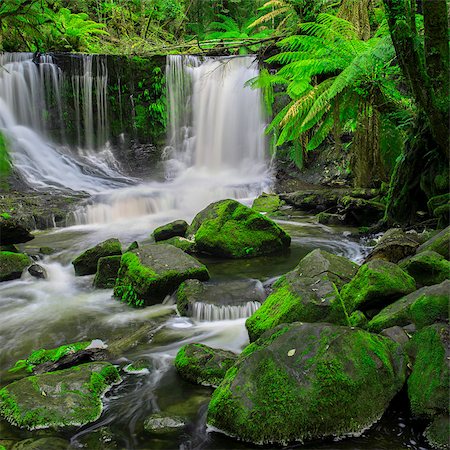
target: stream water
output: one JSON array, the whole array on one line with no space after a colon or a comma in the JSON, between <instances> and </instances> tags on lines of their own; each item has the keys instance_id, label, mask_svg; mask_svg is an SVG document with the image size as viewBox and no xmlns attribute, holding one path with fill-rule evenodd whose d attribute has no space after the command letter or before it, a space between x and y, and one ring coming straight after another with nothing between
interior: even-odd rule
<instances>
[{"instance_id":1,"label":"stream water","mask_svg":"<svg viewBox=\"0 0 450 450\"><path fill-rule=\"evenodd\" d=\"M39 261L49 274L47 280L38 280L25 273L20 280L0 283L1 350L0 357L0 386L6 385L10 379L8 368L35 349L50 348L81 340L100 339L111 347L129 338L135 343L114 362L122 368L136 360L146 360L148 368L139 373L121 372L123 382L106 394L104 414L94 424L68 431L22 431L0 420L0 439L22 440L29 437L56 436L66 439L75 448L104 449L247 449L253 447L206 430L206 410L212 389L183 382L173 367L173 360L179 348L190 341L238 352L249 343L243 318L232 320L197 320L177 315L172 297L162 304L134 310L112 298L112 290L94 290L91 276L75 277L70 261L83 250L107 238L118 237L125 247L132 241L146 242L154 228L173 219L190 219L211 201L232 197L249 204L255 196L270 188L271 178L263 135L264 121L259 93L244 87L244 82L257 74L257 64L251 57L201 60L195 57L169 57L167 70L169 106L169 139L166 154L167 182L139 183L122 175L108 151L107 142L98 143L96 152L89 152L95 140L88 136L81 137L77 149L51 141L41 117L29 117L22 95L42 95L36 102L45 102L43 79L56 94L62 72L45 57L38 65L31 61L31 55L2 55L0 61L8 70L0 73L0 127L11 141L15 166L35 189L57 188L88 191L93 197L75 212L70 227L37 232L34 240L19 247L26 252L37 255L39 247L50 246L57 251ZM259 280L264 284L291 269L312 249L321 248L360 262L366 249L362 244L349 236L352 230L318 225L312 217L290 213L277 221L292 237L291 250L286 254L240 261L201 258L210 271L212 281ZM302 447L309 449L425 449L418 430L407 419L406 412L394 406L382 420L363 436L336 442L315 443ZM92 95L93 86L101 90L107 81L107 72L92 73L87 60L85 77L72 82L80 97L80 117L94 121L85 102L103 101L102 95ZM163 438L147 434L143 428L144 418L159 411L187 418L187 427ZM87 128L87 133L98 136L95 129ZM94 123L104 124L100 116Z\"/></svg>"}]
</instances>

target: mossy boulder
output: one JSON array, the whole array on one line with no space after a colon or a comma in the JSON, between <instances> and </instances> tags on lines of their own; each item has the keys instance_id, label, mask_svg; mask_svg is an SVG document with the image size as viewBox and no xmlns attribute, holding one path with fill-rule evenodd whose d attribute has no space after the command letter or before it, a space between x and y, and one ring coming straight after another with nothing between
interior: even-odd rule
<instances>
[{"instance_id":1,"label":"mossy boulder","mask_svg":"<svg viewBox=\"0 0 450 450\"><path fill-rule=\"evenodd\" d=\"M400 267L413 277L418 285L424 286L428 286L441 283L443 281L449 278L450 274L450 262L441 255L433 251L423 251L406 260L399 263Z\"/></svg>"},{"instance_id":2,"label":"mossy boulder","mask_svg":"<svg viewBox=\"0 0 450 450\"><path fill-rule=\"evenodd\" d=\"M144 422L144 429L148 432L152 434L160 435L164 435L179 431L186 426L184 419L180 417L169 415L161 413L156 413L149 416Z\"/></svg>"},{"instance_id":3,"label":"mossy boulder","mask_svg":"<svg viewBox=\"0 0 450 450\"><path fill-rule=\"evenodd\" d=\"M263 286L258 280L244 280L235 280L224 282L211 282L203 283L197 280L188 280L182 283L179 287L176 294L178 312L182 315L193 316L196 304L200 303L217 306L219 308L224 308L232 306L242 306L252 302L260 304L265 300L266 296Z\"/></svg>"},{"instance_id":4,"label":"mossy boulder","mask_svg":"<svg viewBox=\"0 0 450 450\"><path fill-rule=\"evenodd\" d=\"M428 287L424 287L398 300L380 311L368 324L368 330L375 332L379 332L384 329L394 326L405 326L413 322L419 330L420 329L436 322L447 320L449 316L450 282L447 280L439 284Z\"/></svg>"},{"instance_id":5,"label":"mossy boulder","mask_svg":"<svg viewBox=\"0 0 450 450\"><path fill-rule=\"evenodd\" d=\"M337 290L354 277L358 269L356 264L343 257L332 254L317 248L302 259L295 269L281 277L273 286L273 291L267 298L261 307L245 322L251 342L261 336L264 332L281 324L299 321L305 322L334 321L343 319L340 311ZM339 313L335 314L338 307Z\"/></svg>"},{"instance_id":6,"label":"mossy boulder","mask_svg":"<svg viewBox=\"0 0 450 450\"><path fill-rule=\"evenodd\" d=\"M188 228L188 224L183 220L178 220L171 222L160 227L156 228L152 234L156 242L159 241L163 241L171 238L176 236L185 237Z\"/></svg>"},{"instance_id":7,"label":"mossy boulder","mask_svg":"<svg viewBox=\"0 0 450 450\"><path fill-rule=\"evenodd\" d=\"M448 324L438 323L425 328L414 335L408 345L408 351L413 362L412 372L408 379L408 395L412 413L418 417L431 418L443 414L448 414L449 410L449 387L450 379L449 375L450 355L450 332Z\"/></svg>"},{"instance_id":8,"label":"mossy boulder","mask_svg":"<svg viewBox=\"0 0 450 450\"><path fill-rule=\"evenodd\" d=\"M196 252L196 245L194 240L193 240L178 236L176 236L169 239L156 242L159 244L167 244L172 245L189 254L197 253Z\"/></svg>"},{"instance_id":9,"label":"mossy boulder","mask_svg":"<svg viewBox=\"0 0 450 450\"><path fill-rule=\"evenodd\" d=\"M181 250L171 245L151 244L126 253L122 255L120 267L114 290L114 295L132 306L139 306L155 304L161 302L165 296L174 292L182 282L188 279L197 279L203 281L209 280L209 273L205 266Z\"/></svg>"},{"instance_id":10,"label":"mossy boulder","mask_svg":"<svg viewBox=\"0 0 450 450\"><path fill-rule=\"evenodd\" d=\"M23 226L21 222L7 213L2 213L4 214L0 214L0 245L8 245L13 244L24 243L34 239L34 237L27 228Z\"/></svg>"},{"instance_id":11,"label":"mossy boulder","mask_svg":"<svg viewBox=\"0 0 450 450\"><path fill-rule=\"evenodd\" d=\"M118 239L111 238L87 250L72 261L76 275L81 276L95 274L97 270L97 266L99 259L103 257L121 255L122 253L121 245Z\"/></svg>"},{"instance_id":12,"label":"mossy boulder","mask_svg":"<svg viewBox=\"0 0 450 450\"><path fill-rule=\"evenodd\" d=\"M252 208L256 211L261 213L263 212L267 213L271 213L277 211L283 204L284 206L284 201L280 199L279 195L273 194L269 194L263 193L253 201Z\"/></svg>"},{"instance_id":13,"label":"mossy boulder","mask_svg":"<svg viewBox=\"0 0 450 450\"><path fill-rule=\"evenodd\" d=\"M329 437L341 437L362 432L380 418L392 399L402 387L406 377L407 358L399 345L388 339L362 330L322 323L312 324L293 323L289 325L282 325L264 335L245 349L234 366L228 370L224 379L213 394L208 410L207 423L225 433L255 444L285 444L295 441L301 442Z\"/></svg>"},{"instance_id":14,"label":"mossy boulder","mask_svg":"<svg viewBox=\"0 0 450 450\"><path fill-rule=\"evenodd\" d=\"M121 255L114 256L110 256L104 257L99 258L97 265L97 269L95 277L93 282L93 286L97 288L110 289L114 287L117 276L120 266L121 259Z\"/></svg>"},{"instance_id":15,"label":"mossy boulder","mask_svg":"<svg viewBox=\"0 0 450 450\"><path fill-rule=\"evenodd\" d=\"M0 390L0 415L10 423L21 428L25 428L30 430L42 428L56 428L74 426L81 426L94 421L100 417L103 407L101 397L112 385L120 380L119 374L114 366L105 362L97 362L80 365L69 369L27 377L12 383Z\"/></svg>"},{"instance_id":16,"label":"mossy boulder","mask_svg":"<svg viewBox=\"0 0 450 450\"><path fill-rule=\"evenodd\" d=\"M431 251L438 253L448 260L450 259L450 226L449 226L443 230L424 243L417 249L417 254L426 250Z\"/></svg>"},{"instance_id":17,"label":"mossy boulder","mask_svg":"<svg viewBox=\"0 0 450 450\"><path fill-rule=\"evenodd\" d=\"M178 351L174 364L178 372L182 378L190 382L206 386L217 386L223 379L227 370L236 362L237 355L229 351L219 349L215 349L202 344L187 344Z\"/></svg>"},{"instance_id":18,"label":"mossy boulder","mask_svg":"<svg viewBox=\"0 0 450 450\"><path fill-rule=\"evenodd\" d=\"M279 252L289 247L291 239L287 233L274 222L248 207L234 200L223 200L210 205L196 216L187 233L195 234L195 243L199 252L226 258L247 258Z\"/></svg>"},{"instance_id":19,"label":"mossy boulder","mask_svg":"<svg viewBox=\"0 0 450 450\"><path fill-rule=\"evenodd\" d=\"M432 448L440 450L450 450L450 418L448 414L444 414L434 418L431 423L427 428L424 433L427 440L430 444Z\"/></svg>"},{"instance_id":20,"label":"mossy boulder","mask_svg":"<svg viewBox=\"0 0 450 450\"><path fill-rule=\"evenodd\" d=\"M345 305L348 314L358 309L364 312L371 308L381 308L391 303L397 299L414 291L416 287L414 279L396 265L390 262L382 260L373 260L361 266L353 279L340 290L341 298Z\"/></svg>"},{"instance_id":21,"label":"mossy boulder","mask_svg":"<svg viewBox=\"0 0 450 450\"><path fill-rule=\"evenodd\" d=\"M349 196L345 196L340 199L341 214L345 215L345 223L354 226L369 226L377 222L382 219L384 215L385 207L382 203L371 200L366 200L362 198L357 198Z\"/></svg>"},{"instance_id":22,"label":"mossy boulder","mask_svg":"<svg viewBox=\"0 0 450 450\"><path fill-rule=\"evenodd\" d=\"M282 195L280 197L290 205L297 209L309 212L319 212L331 209L336 208L339 201L343 194L337 190L327 189L322 189L318 190L304 190Z\"/></svg>"},{"instance_id":23,"label":"mossy boulder","mask_svg":"<svg viewBox=\"0 0 450 450\"><path fill-rule=\"evenodd\" d=\"M8 447L8 450L67 450L73 448L68 441L59 438L53 437L44 437L36 439L31 438L20 441L15 443L12 447Z\"/></svg>"},{"instance_id":24,"label":"mossy boulder","mask_svg":"<svg viewBox=\"0 0 450 450\"><path fill-rule=\"evenodd\" d=\"M413 235L404 232L402 229L395 228L387 231L379 240L365 261L380 259L396 263L405 258L415 253L416 250L419 244Z\"/></svg>"},{"instance_id":25,"label":"mossy boulder","mask_svg":"<svg viewBox=\"0 0 450 450\"><path fill-rule=\"evenodd\" d=\"M0 251L0 281L7 281L16 279L21 277L23 272L31 263L30 259L26 254L4 251Z\"/></svg>"},{"instance_id":26,"label":"mossy boulder","mask_svg":"<svg viewBox=\"0 0 450 450\"><path fill-rule=\"evenodd\" d=\"M323 212L322 212L318 214L317 213L316 218L317 222L321 224L328 225L341 225L345 223L344 218L342 215Z\"/></svg>"}]
</instances>

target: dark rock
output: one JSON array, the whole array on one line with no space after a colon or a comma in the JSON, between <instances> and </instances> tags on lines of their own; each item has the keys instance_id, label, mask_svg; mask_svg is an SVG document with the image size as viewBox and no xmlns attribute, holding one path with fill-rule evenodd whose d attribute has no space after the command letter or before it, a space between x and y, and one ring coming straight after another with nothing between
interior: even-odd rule
<instances>
[{"instance_id":1,"label":"dark rock","mask_svg":"<svg viewBox=\"0 0 450 450\"><path fill-rule=\"evenodd\" d=\"M393 397L400 391L405 381L408 360L399 345L389 339L360 330L320 323L310 324L293 323L289 325L282 325L265 334L257 341L245 348L235 365L228 370L223 381L214 392L208 409L207 424L227 434L258 445L269 444L286 445L293 441L319 440L328 437L337 438L360 433L380 419Z\"/></svg>"},{"instance_id":2,"label":"dark rock","mask_svg":"<svg viewBox=\"0 0 450 450\"><path fill-rule=\"evenodd\" d=\"M443 230L427 241L423 244L417 249L417 254L426 250L431 251L438 253L448 260L450 259L450 226L449 226Z\"/></svg>"},{"instance_id":3,"label":"dark rock","mask_svg":"<svg viewBox=\"0 0 450 450\"><path fill-rule=\"evenodd\" d=\"M324 212L320 212L316 217L318 223L326 225L342 225L345 223L344 216L337 214L333 214Z\"/></svg>"},{"instance_id":4,"label":"dark rock","mask_svg":"<svg viewBox=\"0 0 450 450\"><path fill-rule=\"evenodd\" d=\"M97 271L93 282L93 286L97 288L110 289L114 287L120 266L121 258L120 254L115 256L111 256L103 257L99 258L97 265Z\"/></svg>"},{"instance_id":5,"label":"dark rock","mask_svg":"<svg viewBox=\"0 0 450 450\"><path fill-rule=\"evenodd\" d=\"M366 262L376 259L380 259L392 262L393 263L397 263L404 258L414 254L419 244L414 238L414 237L406 233L400 229L395 228L393 229L389 229L379 240L376 245L366 259Z\"/></svg>"},{"instance_id":6,"label":"dark rock","mask_svg":"<svg viewBox=\"0 0 450 450\"><path fill-rule=\"evenodd\" d=\"M371 200L367 200L360 198L356 198L349 196L345 196L340 199L340 206L342 209L341 214L345 215L345 223L354 226L369 226L375 224L384 217L385 206L381 203Z\"/></svg>"},{"instance_id":7,"label":"dark rock","mask_svg":"<svg viewBox=\"0 0 450 450\"><path fill-rule=\"evenodd\" d=\"M72 449L69 442L65 440L59 438L51 437L45 437L41 438L36 439L32 438L20 441L14 444L11 448L11 450L65 450Z\"/></svg>"},{"instance_id":8,"label":"dark rock","mask_svg":"<svg viewBox=\"0 0 450 450\"><path fill-rule=\"evenodd\" d=\"M127 252L135 250L139 248L139 245L137 241L133 241L128 247L126 251Z\"/></svg>"},{"instance_id":9,"label":"dark rock","mask_svg":"<svg viewBox=\"0 0 450 450\"><path fill-rule=\"evenodd\" d=\"M76 276L82 276L96 273L97 269L98 260L103 257L122 255L121 245L118 239L109 239L85 251L71 262L73 263Z\"/></svg>"},{"instance_id":10,"label":"dark rock","mask_svg":"<svg viewBox=\"0 0 450 450\"><path fill-rule=\"evenodd\" d=\"M312 190L298 191L293 193L280 195L280 198L293 207L308 212L319 212L331 209L336 208L343 193L337 190L323 189L321 190Z\"/></svg>"},{"instance_id":11,"label":"dark rock","mask_svg":"<svg viewBox=\"0 0 450 450\"><path fill-rule=\"evenodd\" d=\"M6 245L24 243L34 239L34 237L29 230L22 225L17 218L13 217L7 213L2 213L0 216L0 245Z\"/></svg>"},{"instance_id":12,"label":"dark rock","mask_svg":"<svg viewBox=\"0 0 450 450\"><path fill-rule=\"evenodd\" d=\"M430 444L433 449L444 450L450 450L450 418L448 414L444 414L435 417L425 431L424 434L427 440Z\"/></svg>"},{"instance_id":13,"label":"dark rock","mask_svg":"<svg viewBox=\"0 0 450 450\"><path fill-rule=\"evenodd\" d=\"M157 228L156 228L152 234L156 242L166 240L176 236L184 237L186 236L186 232L188 228L188 224L183 220L177 220Z\"/></svg>"},{"instance_id":14,"label":"dark rock","mask_svg":"<svg viewBox=\"0 0 450 450\"><path fill-rule=\"evenodd\" d=\"M31 262L30 258L26 255L21 253L17 253L2 251L0 254L0 281L7 281L16 279L21 277L24 270L29 266Z\"/></svg>"},{"instance_id":15,"label":"dark rock","mask_svg":"<svg viewBox=\"0 0 450 450\"><path fill-rule=\"evenodd\" d=\"M409 340L409 337L405 330L399 326L392 326L394 327L387 328L383 330L382 330L380 334L386 337L391 339L395 342L402 346L406 344Z\"/></svg>"},{"instance_id":16,"label":"dark rock","mask_svg":"<svg viewBox=\"0 0 450 450\"><path fill-rule=\"evenodd\" d=\"M34 277L40 279L46 279L47 277L47 273L45 269L41 266L37 264L33 264L28 268L28 272Z\"/></svg>"},{"instance_id":17,"label":"dark rock","mask_svg":"<svg viewBox=\"0 0 450 450\"><path fill-rule=\"evenodd\" d=\"M202 281L209 279L209 274L207 268L192 257L171 245L152 244L141 247L134 251L125 253L122 257L121 264L114 290L114 295L133 306L140 306L154 304L162 301L166 295L173 293L184 280L191 279L198 279Z\"/></svg>"},{"instance_id":18,"label":"dark rock","mask_svg":"<svg viewBox=\"0 0 450 450\"><path fill-rule=\"evenodd\" d=\"M400 262L400 267L413 277L418 285L423 286L429 286L440 283L450 277L450 262L441 255L432 251L423 251L407 259Z\"/></svg>"},{"instance_id":19,"label":"dark rock","mask_svg":"<svg viewBox=\"0 0 450 450\"><path fill-rule=\"evenodd\" d=\"M167 415L159 413L155 413L150 416L145 420L144 425L144 429L148 432L153 434L162 435L169 434L180 430L186 426L184 419L179 417Z\"/></svg>"},{"instance_id":20,"label":"dark rock","mask_svg":"<svg viewBox=\"0 0 450 450\"><path fill-rule=\"evenodd\" d=\"M179 350L174 363L177 370L182 378L193 383L200 384L206 386L217 386L223 379L227 371L236 361L237 355L229 351L219 349L215 349L202 344L187 344Z\"/></svg>"},{"instance_id":21,"label":"dark rock","mask_svg":"<svg viewBox=\"0 0 450 450\"><path fill-rule=\"evenodd\" d=\"M20 253L19 249L14 245L12 244L8 244L10 245L0 245L0 252L4 252Z\"/></svg>"}]
</instances>

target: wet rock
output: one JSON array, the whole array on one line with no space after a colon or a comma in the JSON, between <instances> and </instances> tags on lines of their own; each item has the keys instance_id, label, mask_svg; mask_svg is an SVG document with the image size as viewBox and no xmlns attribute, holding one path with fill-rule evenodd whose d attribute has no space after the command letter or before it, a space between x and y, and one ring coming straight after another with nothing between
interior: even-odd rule
<instances>
[{"instance_id":1,"label":"wet rock","mask_svg":"<svg viewBox=\"0 0 450 450\"><path fill-rule=\"evenodd\" d=\"M90 430L89 434L83 434L77 437L77 441L81 443L83 447L89 450L109 450L124 449L122 442L121 444L121 439L114 434L109 427L105 426L94 430Z\"/></svg>"},{"instance_id":2,"label":"wet rock","mask_svg":"<svg viewBox=\"0 0 450 450\"><path fill-rule=\"evenodd\" d=\"M342 209L341 214L345 215L345 223L354 226L369 226L376 223L384 217L385 206L381 203L371 200L366 200L362 198L356 198L349 196L345 196L340 199L340 206Z\"/></svg>"},{"instance_id":3,"label":"wet rock","mask_svg":"<svg viewBox=\"0 0 450 450\"><path fill-rule=\"evenodd\" d=\"M42 428L60 428L72 426L81 426L94 421L100 417L103 408L101 399L103 394L115 383L121 380L115 367L105 362L95 362L81 365L68 369L28 377L12 383L0 390L0 415L10 423L16 426L30 430Z\"/></svg>"},{"instance_id":4,"label":"wet rock","mask_svg":"<svg viewBox=\"0 0 450 450\"><path fill-rule=\"evenodd\" d=\"M176 236L185 237L188 226L187 222L183 220L177 220L157 228L156 228L152 234L156 242L166 240Z\"/></svg>"},{"instance_id":5,"label":"wet rock","mask_svg":"<svg viewBox=\"0 0 450 450\"><path fill-rule=\"evenodd\" d=\"M401 389L406 377L407 358L398 344L386 338L360 330L320 323L314 324L293 323L289 325L281 325L244 349L236 364L228 370L224 379L214 392L208 410L207 423L229 435L260 445L265 444L286 445L290 442L322 439L328 437L336 438L360 433L369 427L381 417L392 399Z\"/></svg>"},{"instance_id":6,"label":"wet rock","mask_svg":"<svg viewBox=\"0 0 450 450\"><path fill-rule=\"evenodd\" d=\"M427 440L430 444L432 448L440 450L450 450L450 418L448 414L443 414L435 417L425 431L424 434Z\"/></svg>"},{"instance_id":7,"label":"wet rock","mask_svg":"<svg viewBox=\"0 0 450 450\"><path fill-rule=\"evenodd\" d=\"M188 231L189 236L195 234L195 243L199 252L227 258L247 258L279 252L289 247L291 238L276 223L251 209L234 200L224 200L212 204L199 213L194 219Z\"/></svg>"},{"instance_id":8,"label":"wet rock","mask_svg":"<svg viewBox=\"0 0 450 450\"><path fill-rule=\"evenodd\" d=\"M448 319L449 315L450 289L450 281L447 280L437 285L422 288L404 297L381 310L368 324L368 330L379 333L382 329L394 326L404 326L412 322L418 330L430 324Z\"/></svg>"},{"instance_id":9,"label":"wet rock","mask_svg":"<svg viewBox=\"0 0 450 450\"><path fill-rule=\"evenodd\" d=\"M392 340L402 346L406 344L409 340L409 337L405 330L399 326L392 326L394 327L387 328L383 330L382 330L380 334Z\"/></svg>"},{"instance_id":10,"label":"wet rock","mask_svg":"<svg viewBox=\"0 0 450 450\"><path fill-rule=\"evenodd\" d=\"M97 271L95 277L93 281L93 286L97 288L110 289L114 287L118 272L120 267L121 258L120 254L116 256L111 256L103 257L99 258L97 265Z\"/></svg>"},{"instance_id":11,"label":"wet rock","mask_svg":"<svg viewBox=\"0 0 450 450\"><path fill-rule=\"evenodd\" d=\"M40 438L36 439L32 438L17 442L11 448L11 450L68 450L73 448L68 441L59 438L53 437L48 438Z\"/></svg>"},{"instance_id":12,"label":"wet rock","mask_svg":"<svg viewBox=\"0 0 450 450\"><path fill-rule=\"evenodd\" d=\"M381 237L374 248L366 259L366 263L371 260L380 259L394 263L398 263L402 259L414 254L419 244L411 235L406 233L400 229L390 229Z\"/></svg>"},{"instance_id":13,"label":"wet rock","mask_svg":"<svg viewBox=\"0 0 450 450\"><path fill-rule=\"evenodd\" d=\"M151 371L153 367L152 362L146 359L138 359L129 364L125 366L123 370L128 373L149 373L150 369Z\"/></svg>"},{"instance_id":14,"label":"wet rock","mask_svg":"<svg viewBox=\"0 0 450 450\"><path fill-rule=\"evenodd\" d=\"M298 321L307 322L330 321L338 321L345 320L345 316L340 314L340 309L336 314L334 305L338 289L353 278L357 272L359 266L343 257L339 256L317 249L305 256L300 262L295 269L281 277L273 286L273 293L269 295L261 307L245 322L251 342L260 337L262 333L283 323L289 323Z\"/></svg>"},{"instance_id":15,"label":"wet rock","mask_svg":"<svg viewBox=\"0 0 450 450\"><path fill-rule=\"evenodd\" d=\"M82 276L96 273L97 269L98 260L103 257L122 255L121 245L118 239L109 239L85 251L75 259L72 262L77 276Z\"/></svg>"},{"instance_id":16,"label":"wet rock","mask_svg":"<svg viewBox=\"0 0 450 450\"><path fill-rule=\"evenodd\" d=\"M142 325L136 330L131 332L127 335L123 337L113 341L108 345L108 349L110 354L116 357L124 355L128 351L143 343L147 343L151 341L153 337L154 331L158 328L156 324L151 322L149 323L147 322Z\"/></svg>"},{"instance_id":17,"label":"wet rock","mask_svg":"<svg viewBox=\"0 0 450 450\"><path fill-rule=\"evenodd\" d=\"M293 193L280 195L280 198L290 205L297 209L312 213L315 212L320 212L331 209L336 208L339 201L343 194L340 190L323 189L321 190L310 190L298 191Z\"/></svg>"},{"instance_id":18,"label":"wet rock","mask_svg":"<svg viewBox=\"0 0 450 450\"><path fill-rule=\"evenodd\" d=\"M450 262L441 255L432 251L423 251L406 260L400 262L399 266L414 278L418 285L424 286L428 286L441 283L443 281L449 278L450 274Z\"/></svg>"},{"instance_id":19,"label":"wet rock","mask_svg":"<svg viewBox=\"0 0 450 450\"><path fill-rule=\"evenodd\" d=\"M202 281L209 279L209 274L207 268L192 257L171 245L156 245L152 244L124 254L121 260L121 264L114 290L114 295L131 305L136 306L155 304L161 302L165 296L174 292L182 282L188 279L198 279Z\"/></svg>"},{"instance_id":20,"label":"wet rock","mask_svg":"<svg viewBox=\"0 0 450 450\"><path fill-rule=\"evenodd\" d=\"M237 355L229 351L219 349L215 349L202 344L187 344L178 351L174 364L178 372L182 378L193 383L208 386L217 386L223 379L227 371L236 361Z\"/></svg>"},{"instance_id":21,"label":"wet rock","mask_svg":"<svg viewBox=\"0 0 450 450\"><path fill-rule=\"evenodd\" d=\"M320 212L316 217L318 223L326 225L343 225L345 221L343 216L339 214L333 214L324 212Z\"/></svg>"},{"instance_id":22,"label":"wet rock","mask_svg":"<svg viewBox=\"0 0 450 450\"><path fill-rule=\"evenodd\" d=\"M197 253L196 252L196 245L194 240L191 240L183 237L177 236L176 236L169 239L163 241L159 241L158 244L167 244L172 245L176 247L189 254Z\"/></svg>"},{"instance_id":23,"label":"wet rock","mask_svg":"<svg viewBox=\"0 0 450 450\"><path fill-rule=\"evenodd\" d=\"M126 250L126 252L129 252L139 248L139 245L137 241L133 241L128 247Z\"/></svg>"},{"instance_id":24,"label":"wet rock","mask_svg":"<svg viewBox=\"0 0 450 450\"><path fill-rule=\"evenodd\" d=\"M16 217L12 217L9 213L2 213L0 216L0 245L6 245L24 243L34 239L34 237L26 227L24 227Z\"/></svg>"},{"instance_id":25,"label":"wet rock","mask_svg":"<svg viewBox=\"0 0 450 450\"><path fill-rule=\"evenodd\" d=\"M364 312L371 308L385 306L393 302L399 298L414 291L416 287L414 279L395 264L382 260L373 260L361 266L356 275L349 283L342 287L340 294L348 313L350 313L358 309Z\"/></svg>"},{"instance_id":26,"label":"wet rock","mask_svg":"<svg viewBox=\"0 0 450 450\"><path fill-rule=\"evenodd\" d=\"M176 295L178 312L182 315L193 316L195 305L197 303L202 303L212 305L219 307L234 306L242 306L248 303L253 302L261 303L265 300L266 296L263 286L258 280L236 280L224 282L211 282L203 283L197 280L187 280L179 286Z\"/></svg>"},{"instance_id":27,"label":"wet rock","mask_svg":"<svg viewBox=\"0 0 450 450\"><path fill-rule=\"evenodd\" d=\"M277 194L269 194L263 193L253 201L252 208L256 211L261 213L262 212L271 213L277 211L284 203Z\"/></svg>"},{"instance_id":28,"label":"wet rock","mask_svg":"<svg viewBox=\"0 0 450 450\"><path fill-rule=\"evenodd\" d=\"M29 266L31 262L30 258L26 255L21 253L17 253L2 251L0 254L0 281L7 281L16 279L21 277L24 270Z\"/></svg>"},{"instance_id":29,"label":"wet rock","mask_svg":"<svg viewBox=\"0 0 450 450\"><path fill-rule=\"evenodd\" d=\"M184 419L179 417L167 415L160 413L155 413L150 416L145 420L144 425L144 429L148 432L154 434L163 435L172 433L180 430L185 427Z\"/></svg>"},{"instance_id":30,"label":"wet rock","mask_svg":"<svg viewBox=\"0 0 450 450\"><path fill-rule=\"evenodd\" d=\"M47 273L45 269L41 266L37 264L33 264L28 268L28 272L34 277L40 279L46 279L47 277Z\"/></svg>"},{"instance_id":31,"label":"wet rock","mask_svg":"<svg viewBox=\"0 0 450 450\"><path fill-rule=\"evenodd\" d=\"M14 245L12 244L8 244L10 245L0 245L0 252L4 252L3 251L15 253L20 253L19 249Z\"/></svg>"},{"instance_id":32,"label":"wet rock","mask_svg":"<svg viewBox=\"0 0 450 450\"><path fill-rule=\"evenodd\" d=\"M450 244L449 246L450 238L450 226L449 226L443 230L430 239L428 240L417 249L417 254L426 250L431 251L438 253L448 260L450 259Z\"/></svg>"},{"instance_id":33,"label":"wet rock","mask_svg":"<svg viewBox=\"0 0 450 450\"><path fill-rule=\"evenodd\" d=\"M54 248L46 246L39 248L39 253L43 255L50 255L55 253L57 251Z\"/></svg>"}]
</instances>

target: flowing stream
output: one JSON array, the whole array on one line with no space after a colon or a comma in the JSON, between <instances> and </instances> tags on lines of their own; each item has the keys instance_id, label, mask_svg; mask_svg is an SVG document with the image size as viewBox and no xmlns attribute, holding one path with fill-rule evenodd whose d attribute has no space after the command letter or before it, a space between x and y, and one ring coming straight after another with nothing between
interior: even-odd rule
<instances>
[{"instance_id":1,"label":"flowing stream","mask_svg":"<svg viewBox=\"0 0 450 450\"><path fill-rule=\"evenodd\" d=\"M258 307L257 301L240 307L230 306L222 311L198 304L192 318L179 317L172 297L162 304L134 310L112 298L112 290L93 290L91 276L76 278L70 261L85 249L107 238L118 237L125 247L134 240L146 242L154 228L173 219L190 219L211 201L232 197L248 204L264 190L270 189L271 177L263 131L265 123L259 92L243 86L259 72L254 57L208 58L168 56L166 69L169 101L168 147L165 152L166 182L139 182L123 175L108 146L107 106L102 93L108 81L106 67L99 64L95 72L89 56L82 58L83 75L76 75L71 81L78 106L78 144L74 147L65 143L62 129L58 140L51 136L43 115L49 91L58 99L62 73L49 57L41 57L38 65L29 54L0 54L0 128L11 140L13 165L33 188L85 191L93 196L72 215L72 226L36 233L36 238L19 248L35 255L40 247L50 246L57 252L38 261L48 272L48 280L38 280L25 273L20 280L0 283L0 347L0 385L8 384L8 368L37 348L50 348L81 340L100 339L112 348L130 339L134 342L115 363L122 368L137 360L143 360L148 368L138 373L121 372L123 381L106 395L104 413L96 423L74 430L25 432L0 421L0 439L22 440L29 437L54 436L65 438L74 448L105 449L244 449L253 447L206 430L206 409L212 389L186 383L178 377L172 364L179 347L191 341L239 352L249 343L244 319ZM360 262L365 251L361 243L349 237L349 229L317 225L312 217L296 214L277 221L293 236L290 253L241 261L201 258L211 272L211 281L221 283L239 280L255 280L256 285L266 284L291 269L312 249L321 248ZM338 442L310 444L308 449L360 449L425 448L401 412L394 409L374 429L360 437ZM158 411L188 418L183 430L164 437L149 436L143 429L144 418Z\"/></svg>"}]
</instances>

